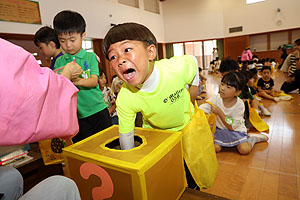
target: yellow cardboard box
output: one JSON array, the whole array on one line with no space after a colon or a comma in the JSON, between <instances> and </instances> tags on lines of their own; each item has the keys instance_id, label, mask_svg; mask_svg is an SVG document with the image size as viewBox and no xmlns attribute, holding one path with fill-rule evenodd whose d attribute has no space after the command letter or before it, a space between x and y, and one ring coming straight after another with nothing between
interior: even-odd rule
<instances>
[{"instance_id":1,"label":"yellow cardboard box","mask_svg":"<svg viewBox=\"0 0 300 200\"><path fill-rule=\"evenodd\" d=\"M179 199L185 188L185 181L181 140L183 135L179 132L139 128L135 128L135 140L141 142L140 146L130 150L123 150L111 149L118 145L118 126L115 125L77 143L63 149L64 159L65 159L67 176L71 178L76 182L83 200L100 199L133 200L157 200L161 199L166 200L170 200Z\"/></svg>"}]
</instances>

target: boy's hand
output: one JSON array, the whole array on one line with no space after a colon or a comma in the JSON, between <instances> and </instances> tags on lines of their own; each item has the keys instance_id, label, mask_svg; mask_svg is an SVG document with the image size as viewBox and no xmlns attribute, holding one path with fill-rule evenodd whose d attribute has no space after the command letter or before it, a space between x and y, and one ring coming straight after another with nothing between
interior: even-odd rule
<instances>
[{"instance_id":1,"label":"boy's hand","mask_svg":"<svg viewBox=\"0 0 300 200\"><path fill-rule=\"evenodd\" d=\"M84 80L81 78L76 78L72 80L73 84L76 85L81 85L81 80Z\"/></svg>"},{"instance_id":2,"label":"boy's hand","mask_svg":"<svg viewBox=\"0 0 300 200\"><path fill-rule=\"evenodd\" d=\"M67 64L66 64L62 73L60 74L63 76L64 76L70 80L72 80L78 78L79 75L83 72L81 68L77 63L71 62Z\"/></svg>"},{"instance_id":3,"label":"boy's hand","mask_svg":"<svg viewBox=\"0 0 300 200\"><path fill-rule=\"evenodd\" d=\"M272 90L266 90L264 91L268 94L272 94Z\"/></svg>"}]
</instances>

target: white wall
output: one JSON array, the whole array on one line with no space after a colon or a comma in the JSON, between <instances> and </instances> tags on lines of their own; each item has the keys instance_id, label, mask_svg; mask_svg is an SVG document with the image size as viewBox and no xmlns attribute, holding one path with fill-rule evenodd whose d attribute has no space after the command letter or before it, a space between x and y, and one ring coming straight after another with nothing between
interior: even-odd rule
<instances>
[{"instance_id":1,"label":"white wall","mask_svg":"<svg viewBox=\"0 0 300 200\"><path fill-rule=\"evenodd\" d=\"M300 27L300 0L267 0L264 2L246 5L246 0L167 0L162 3L165 27L165 37L167 42L198 40L220 38L257 33L273 31L285 29L298 28ZM229 33L228 28L237 26L243 26L243 32L233 33ZM279 19L283 22L280 24L276 24ZM277 8L281 9L281 13L277 13Z\"/></svg>"},{"instance_id":2,"label":"white wall","mask_svg":"<svg viewBox=\"0 0 300 200\"><path fill-rule=\"evenodd\" d=\"M119 4L117 0L87 0L83 1L71 0L34 0L39 2L40 10L42 21L42 25L29 24L9 22L0 21L0 32L5 33L34 34L41 26L48 25L52 25L54 16L59 12L63 10L73 10L78 12L83 15L87 24L87 37L96 38L103 38L110 27L111 23L136 22L146 25L154 34L159 42L164 42L164 26L162 14L157 14L143 10L143 0L139 0L140 4L140 8L135 8L121 4Z\"/></svg>"},{"instance_id":3,"label":"white wall","mask_svg":"<svg viewBox=\"0 0 300 200\"><path fill-rule=\"evenodd\" d=\"M165 27L165 34L166 42L185 41L197 40L219 38L224 38L223 9L222 4L223 0L167 0L162 2L163 12Z\"/></svg>"},{"instance_id":4,"label":"white wall","mask_svg":"<svg viewBox=\"0 0 300 200\"><path fill-rule=\"evenodd\" d=\"M265 32L287 29L296 28L300 28L300 10L299 12L300 4L300 0L266 0L265 2L261 2L253 4L246 5L246 0L226 0L226 3L224 3L224 29L225 37ZM228 28L236 26L243 26L243 32L237 33L228 33ZM281 12L277 13L277 8L280 8ZM278 19L282 21L282 23L277 23Z\"/></svg>"},{"instance_id":5,"label":"white wall","mask_svg":"<svg viewBox=\"0 0 300 200\"><path fill-rule=\"evenodd\" d=\"M64 0L35 0L39 1L42 20L43 25L51 25L54 17L59 11L68 9L77 11L83 15L87 23L87 36L94 38L103 38L105 34L110 28L110 23L119 23L131 21L141 23L147 26L156 35L158 42L174 42L200 40L220 38L257 33L287 29L300 27L300 0L269 0L254 4L246 5L246 0L166 0L161 3L161 14L156 14L143 10L143 0L139 0L140 4L140 9L130 7L125 5L119 4L117 0L88 0L84 1ZM42 25L26 24L0 21L0 32L5 33L11 33L34 34ZM243 32L229 34L228 29L237 26L243 26ZM278 7L282 11L278 14L276 11ZM280 24L276 23L279 19L283 22Z\"/></svg>"}]
</instances>

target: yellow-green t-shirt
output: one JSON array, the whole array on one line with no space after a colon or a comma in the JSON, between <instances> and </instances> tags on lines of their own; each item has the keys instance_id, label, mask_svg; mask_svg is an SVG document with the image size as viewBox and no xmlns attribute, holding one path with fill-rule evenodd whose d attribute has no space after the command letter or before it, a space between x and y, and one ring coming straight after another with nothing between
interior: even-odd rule
<instances>
[{"instance_id":1,"label":"yellow-green t-shirt","mask_svg":"<svg viewBox=\"0 0 300 200\"><path fill-rule=\"evenodd\" d=\"M143 115L143 128L154 128L178 131L184 128L190 122L190 110L189 105L190 99L189 94L186 88L186 84L191 84L197 72L197 65L193 56L180 56L169 59L165 59L154 62L159 71L159 82L155 91L150 93L141 91L125 82L119 93L117 99L117 111L119 119L119 132L123 134L128 133L134 129L135 118L137 112L141 112ZM191 109L193 112L193 107L191 104Z\"/></svg>"}]
</instances>

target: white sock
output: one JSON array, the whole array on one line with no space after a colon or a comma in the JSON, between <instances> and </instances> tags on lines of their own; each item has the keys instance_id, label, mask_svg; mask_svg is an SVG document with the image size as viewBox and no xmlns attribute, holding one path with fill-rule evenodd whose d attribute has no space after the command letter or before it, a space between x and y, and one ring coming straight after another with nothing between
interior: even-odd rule
<instances>
[{"instance_id":1,"label":"white sock","mask_svg":"<svg viewBox=\"0 0 300 200\"><path fill-rule=\"evenodd\" d=\"M254 134L248 133L248 141L251 145L252 147L252 149L255 143L267 141L269 138L266 136L262 134Z\"/></svg>"}]
</instances>

